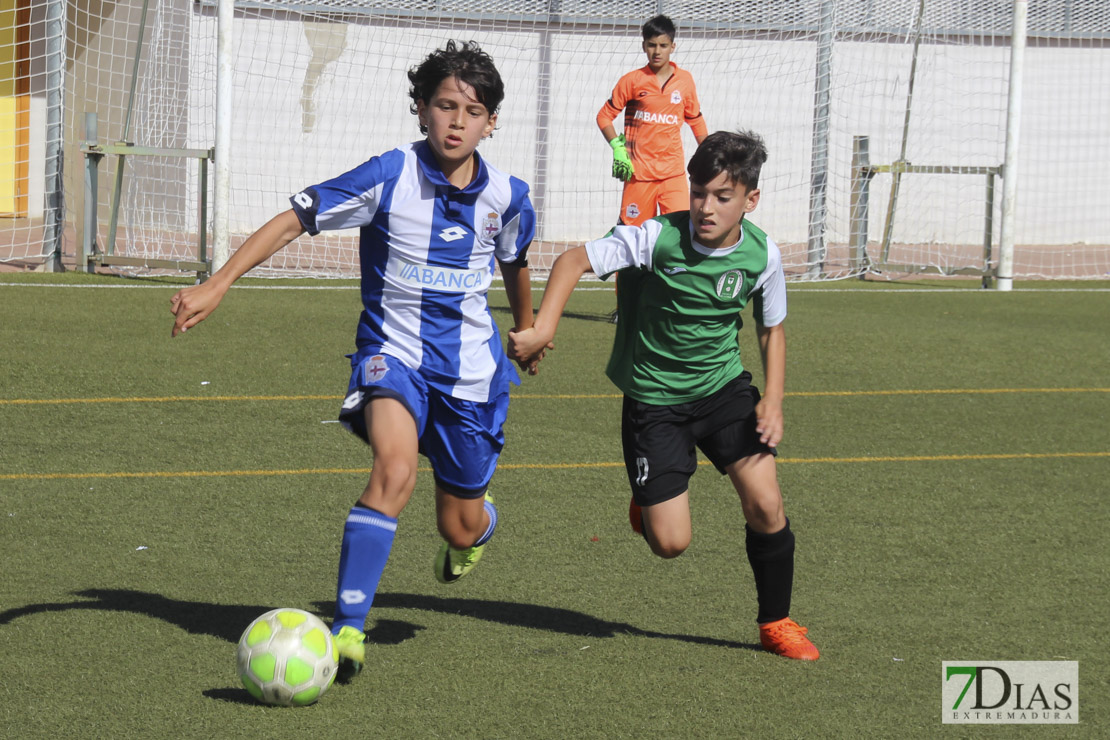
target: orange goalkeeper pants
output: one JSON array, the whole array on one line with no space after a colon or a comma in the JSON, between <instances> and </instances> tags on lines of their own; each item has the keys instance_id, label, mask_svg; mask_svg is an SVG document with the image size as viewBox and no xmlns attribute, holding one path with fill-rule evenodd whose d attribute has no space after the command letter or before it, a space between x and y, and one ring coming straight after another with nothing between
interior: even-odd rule
<instances>
[{"instance_id":1,"label":"orange goalkeeper pants","mask_svg":"<svg viewBox=\"0 0 1110 740\"><path fill-rule=\"evenodd\" d=\"M656 215L689 209L689 194L686 176L681 175L663 180L640 181L634 179L624 184L621 208L620 223L637 226Z\"/></svg>"}]
</instances>

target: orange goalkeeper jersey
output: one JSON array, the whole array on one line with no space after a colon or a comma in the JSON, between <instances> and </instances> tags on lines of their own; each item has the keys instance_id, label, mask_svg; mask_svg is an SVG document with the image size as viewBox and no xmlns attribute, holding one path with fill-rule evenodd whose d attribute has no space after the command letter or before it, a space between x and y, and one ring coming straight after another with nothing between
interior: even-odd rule
<instances>
[{"instance_id":1,"label":"orange goalkeeper jersey","mask_svg":"<svg viewBox=\"0 0 1110 740\"><path fill-rule=\"evenodd\" d=\"M614 88L611 96L598 112L596 120L599 128L610 125L621 111L625 110L624 134L628 151L633 163L635 180L661 180L685 174L685 163L680 134L683 122L689 124L696 138L704 137L708 132L701 112L694 81L690 73L670 62L673 73L661 88L654 72L646 65L621 77Z\"/></svg>"}]
</instances>

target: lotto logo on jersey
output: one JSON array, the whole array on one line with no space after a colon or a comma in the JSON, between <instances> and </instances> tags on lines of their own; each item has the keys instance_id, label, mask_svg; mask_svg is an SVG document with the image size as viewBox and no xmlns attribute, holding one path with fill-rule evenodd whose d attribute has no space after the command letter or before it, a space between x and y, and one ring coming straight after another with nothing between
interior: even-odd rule
<instances>
[{"instance_id":1,"label":"lotto logo on jersey","mask_svg":"<svg viewBox=\"0 0 1110 740\"><path fill-rule=\"evenodd\" d=\"M440 231L438 236L445 242L452 242L464 238L467 233L463 227L459 226L453 226Z\"/></svg>"},{"instance_id":2,"label":"lotto logo on jersey","mask_svg":"<svg viewBox=\"0 0 1110 740\"><path fill-rule=\"evenodd\" d=\"M647 123L675 125L680 124L679 116L672 114L656 113L648 112L641 110L637 110L634 114L633 119Z\"/></svg>"},{"instance_id":3,"label":"lotto logo on jersey","mask_svg":"<svg viewBox=\"0 0 1110 740\"><path fill-rule=\"evenodd\" d=\"M302 211L315 213L317 209L319 199L317 194L313 188L309 188L294 195L291 199Z\"/></svg>"},{"instance_id":4,"label":"lotto logo on jersey","mask_svg":"<svg viewBox=\"0 0 1110 740\"><path fill-rule=\"evenodd\" d=\"M489 212L482 222L482 231L486 238L491 238L501 232L502 224L500 214L493 212Z\"/></svg>"}]
</instances>

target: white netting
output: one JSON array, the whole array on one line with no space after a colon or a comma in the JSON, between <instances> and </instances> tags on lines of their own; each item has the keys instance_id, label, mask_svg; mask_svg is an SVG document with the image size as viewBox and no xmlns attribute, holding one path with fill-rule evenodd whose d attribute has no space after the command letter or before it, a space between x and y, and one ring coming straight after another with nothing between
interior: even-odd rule
<instances>
[{"instance_id":1,"label":"white netting","mask_svg":"<svg viewBox=\"0 0 1110 740\"><path fill-rule=\"evenodd\" d=\"M867 136L871 165L889 165L900 157L915 40L919 40L905 160L916 166L996 168L1003 163L1010 54L1011 3L994 0L928 0L919 23L920 0L731 1L433 0L398 2L272 0L236 3L231 204L232 247L287 204L288 195L420 135L408 107L406 70L449 38L477 41L493 56L508 87L497 133L480 150L493 164L531 183L540 223L532 263L543 269L568 245L602 234L616 221L621 185L608 176L610 153L593 120L620 75L643 64L638 26L661 9L679 25L674 61L693 72L709 129L751 128L765 136L771 154L762 179L763 200L752 218L781 243L792 276L844 277L886 262L948 271L983 268L987 181L983 174L904 174L901 179L889 246L882 243L892 176L883 172L870 180L867 259L853 260L849 249L853 138ZM1031 0L1029 7L1014 276L1020 277L1104 277L1110 274L1110 213L1096 201L1110 186L1110 6L1100 0ZM151 0L127 140L147 146L207 149L214 143L216 27L215 0ZM122 138L142 3L105 5L103 17L69 6L70 57L67 61L66 196L68 222L80 224L84 111L97 112L102 144ZM127 255L179 259L196 258L198 186L196 161L170 158L131 158L127 167L116 251ZM357 271L354 233L333 233L297 242L273 258L265 274L351 275ZM107 157L101 167L99 244L107 227L114 158ZM994 199L992 249L997 259L1002 185L999 178ZM817 88L823 69L828 74L827 118ZM822 38L829 39L827 68L819 65ZM687 158L695 146L688 129L684 133Z\"/></svg>"},{"instance_id":2,"label":"white netting","mask_svg":"<svg viewBox=\"0 0 1110 740\"><path fill-rule=\"evenodd\" d=\"M0 7L0 265L12 261L40 264L51 251L44 244L56 244L63 225L59 170L61 166L62 122L62 99L61 90L65 29L63 4L50 9L41 3L9 2Z\"/></svg>"}]
</instances>

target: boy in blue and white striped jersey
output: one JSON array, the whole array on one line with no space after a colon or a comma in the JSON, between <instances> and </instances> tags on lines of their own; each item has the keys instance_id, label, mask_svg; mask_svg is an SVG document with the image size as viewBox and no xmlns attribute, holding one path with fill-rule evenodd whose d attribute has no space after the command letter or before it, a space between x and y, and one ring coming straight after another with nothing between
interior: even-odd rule
<instances>
[{"instance_id":1,"label":"boy in blue and white striped jersey","mask_svg":"<svg viewBox=\"0 0 1110 740\"><path fill-rule=\"evenodd\" d=\"M391 548L399 516L415 488L418 453L428 457L434 474L438 530L445 540L433 564L439 582L452 583L474 568L495 528L498 514L487 491L503 445L510 384L521 381L503 349L486 297L496 263L500 266L516 329L532 326L532 303L526 255L534 235L535 217L525 183L490 166L476 152L479 142L493 133L505 88L491 58L474 44L451 42L409 71L411 108L427 138L381 154L337 177L305 189L290 198L292 207L261 227L207 283L179 291L172 299L175 336L202 321L213 311L234 281L303 233L359 227L362 307L351 364L352 373L339 421L369 444L375 460L368 484L347 518L341 551L334 623L341 681L356 675L365 659L365 621Z\"/></svg>"}]
</instances>

